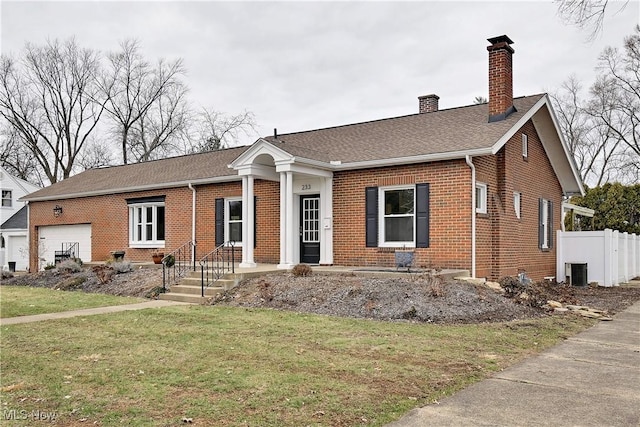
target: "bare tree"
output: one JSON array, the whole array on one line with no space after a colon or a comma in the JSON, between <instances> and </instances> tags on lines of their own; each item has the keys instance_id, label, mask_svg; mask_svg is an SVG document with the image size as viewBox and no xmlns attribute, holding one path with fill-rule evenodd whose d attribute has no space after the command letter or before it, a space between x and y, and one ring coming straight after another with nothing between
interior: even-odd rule
<instances>
[{"instance_id":1,"label":"bare tree","mask_svg":"<svg viewBox=\"0 0 640 427\"><path fill-rule=\"evenodd\" d=\"M478 96L474 97L474 104L478 105L479 104L483 104L488 103L488 99L486 97L482 96Z\"/></svg>"},{"instance_id":2,"label":"bare tree","mask_svg":"<svg viewBox=\"0 0 640 427\"><path fill-rule=\"evenodd\" d=\"M110 166L117 164L114 160L113 153L110 149L109 145L104 143L104 141L97 141L93 140L87 145L79 157L79 166L84 170Z\"/></svg>"},{"instance_id":3,"label":"bare tree","mask_svg":"<svg viewBox=\"0 0 640 427\"><path fill-rule=\"evenodd\" d=\"M586 106L589 101L583 99L583 93L581 85L575 76L571 76L561 87L559 91L551 95L559 122L560 129L576 162L583 182L598 185L611 179L617 174L616 163L619 142L611 138L608 129L591 114Z\"/></svg>"},{"instance_id":4,"label":"bare tree","mask_svg":"<svg viewBox=\"0 0 640 427\"><path fill-rule=\"evenodd\" d=\"M219 150L225 148L236 145L242 135L251 137L257 135L255 117L252 112L245 111L236 115L232 115L204 108L194 117L192 125L192 135L189 136L190 146L188 151L193 153Z\"/></svg>"},{"instance_id":5,"label":"bare tree","mask_svg":"<svg viewBox=\"0 0 640 427\"><path fill-rule=\"evenodd\" d=\"M137 162L142 162L172 155L181 152L180 143L188 122L188 110L186 100L186 91L179 83L168 88L140 118L131 129L129 144L131 155Z\"/></svg>"},{"instance_id":6,"label":"bare tree","mask_svg":"<svg viewBox=\"0 0 640 427\"><path fill-rule=\"evenodd\" d=\"M38 170L38 164L32 152L28 150L27 145L21 139L19 132L12 126L6 123L0 131L0 164L9 171L12 175L38 185L43 186L42 177Z\"/></svg>"},{"instance_id":7,"label":"bare tree","mask_svg":"<svg viewBox=\"0 0 640 427\"><path fill-rule=\"evenodd\" d=\"M588 40L593 40L602 31L605 14L609 5L609 0L554 0L558 5L558 14L565 23L575 25L582 29L589 29ZM619 2L621 5L617 12L621 11L628 5L628 0Z\"/></svg>"},{"instance_id":8,"label":"bare tree","mask_svg":"<svg viewBox=\"0 0 640 427\"><path fill-rule=\"evenodd\" d=\"M121 44L121 52L108 54L109 68L102 78L102 86L104 94L108 97L107 110L114 123L114 129L120 140L123 164L127 164L129 160L128 154L132 152L139 152L138 159L148 157L151 153L145 153L147 149L143 149L140 154L140 136L135 140L130 139L130 134L136 125L139 130L146 126L140 123L144 118L148 118L151 109L157 109L163 97L183 97L185 93L175 94L179 91L186 92L186 87L180 82L180 78L184 73L182 59L170 62L160 59L154 67L145 60L136 41L128 40ZM147 148L156 149L151 143ZM133 145L138 145L134 150Z\"/></svg>"},{"instance_id":9,"label":"bare tree","mask_svg":"<svg viewBox=\"0 0 640 427\"><path fill-rule=\"evenodd\" d=\"M34 156L43 174L51 184L68 177L73 173L78 156L94 131L104 109L104 103L99 94L95 79L99 66L99 55L93 50L80 48L73 38L65 42L49 41L45 46L26 45L22 61L18 62L8 56L2 55L0 62L0 115L19 133L19 139Z\"/></svg>"},{"instance_id":10,"label":"bare tree","mask_svg":"<svg viewBox=\"0 0 640 427\"><path fill-rule=\"evenodd\" d=\"M592 97L589 107L590 114L597 118L606 128L611 139L619 141L621 148L621 172L637 180L640 175L640 24L634 28L634 34L625 38L624 45L624 51L611 47L606 48L600 57L599 62L600 75L591 89Z\"/></svg>"},{"instance_id":11,"label":"bare tree","mask_svg":"<svg viewBox=\"0 0 640 427\"><path fill-rule=\"evenodd\" d=\"M559 125L580 170L583 182L598 186L609 181L636 182L640 180L640 44L640 27L636 27L634 35L626 38L624 53L614 48L607 48L600 57L597 80L591 87L587 98L583 97L580 83L572 76L552 98L559 121Z\"/></svg>"}]
</instances>

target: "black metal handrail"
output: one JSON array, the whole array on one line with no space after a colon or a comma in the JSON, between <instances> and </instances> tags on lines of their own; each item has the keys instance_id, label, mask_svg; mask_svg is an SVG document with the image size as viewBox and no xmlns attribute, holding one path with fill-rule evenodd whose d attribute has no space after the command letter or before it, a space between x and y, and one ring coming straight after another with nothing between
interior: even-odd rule
<instances>
[{"instance_id":1,"label":"black metal handrail","mask_svg":"<svg viewBox=\"0 0 640 427\"><path fill-rule=\"evenodd\" d=\"M70 259L79 258L79 242L62 242L60 251L54 251L54 263L57 264L63 261Z\"/></svg>"},{"instance_id":2,"label":"black metal handrail","mask_svg":"<svg viewBox=\"0 0 640 427\"><path fill-rule=\"evenodd\" d=\"M228 273L235 273L235 241L231 241L220 245L200 259L199 263L201 268L201 296L204 297L205 292L205 288L211 285Z\"/></svg>"},{"instance_id":3,"label":"black metal handrail","mask_svg":"<svg viewBox=\"0 0 640 427\"><path fill-rule=\"evenodd\" d=\"M162 258L163 272L163 290L166 291L167 287L176 283L189 271L196 271L196 241L189 241Z\"/></svg>"}]
</instances>

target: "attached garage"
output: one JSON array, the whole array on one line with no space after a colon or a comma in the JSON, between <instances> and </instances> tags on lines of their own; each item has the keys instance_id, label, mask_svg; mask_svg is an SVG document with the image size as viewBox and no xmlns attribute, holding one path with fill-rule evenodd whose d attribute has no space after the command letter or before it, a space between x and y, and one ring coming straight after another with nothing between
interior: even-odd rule
<instances>
[{"instance_id":1,"label":"attached garage","mask_svg":"<svg viewBox=\"0 0 640 427\"><path fill-rule=\"evenodd\" d=\"M6 260L7 264L11 262L15 263L14 267L16 271L25 271L28 267L28 247L26 235L8 235L6 238Z\"/></svg>"},{"instance_id":2,"label":"attached garage","mask_svg":"<svg viewBox=\"0 0 640 427\"><path fill-rule=\"evenodd\" d=\"M55 251L60 251L77 242L79 257L83 262L91 262L91 224L76 224L74 225L38 226L38 235L39 239L38 248L41 269L48 264L53 264L55 261Z\"/></svg>"}]
</instances>

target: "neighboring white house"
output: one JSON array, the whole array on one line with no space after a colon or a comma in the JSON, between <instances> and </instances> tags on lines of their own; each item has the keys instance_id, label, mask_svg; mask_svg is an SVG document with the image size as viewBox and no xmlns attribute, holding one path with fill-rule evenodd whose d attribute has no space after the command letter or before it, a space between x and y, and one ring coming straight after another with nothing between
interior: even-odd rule
<instances>
[{"instance_id":1,"label":"neighboring white house","mask_svg":"<svg viewBox=\"0 0 640 427\"><path fill-rule=\"evenodd\" d=\"M26 270L28 266L28 215L26 203L18 200L22 197L41 188L8 173L4 168L0 166L0 269L8 270L10 266L16 270Z\"/></svg>"}]
</instances>

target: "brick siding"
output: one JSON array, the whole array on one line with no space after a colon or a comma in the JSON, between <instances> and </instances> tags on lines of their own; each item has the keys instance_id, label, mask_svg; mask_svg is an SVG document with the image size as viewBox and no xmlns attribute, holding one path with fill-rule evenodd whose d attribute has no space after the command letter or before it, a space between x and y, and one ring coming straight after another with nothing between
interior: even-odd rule
<instances>
[{"instance_id":1,"label":"brick siding","mask_svg":"<svg viewBox=\"0 0 640 427\"><path fill-rule=\"evenodd\" d=\"M523 271L536 280L553 275L555 270L555 247L548 251L538 249L538 199L542 197L554 202L554 230L560 228L562 195L560 186L533 125L529 120L496 155L473 158L477 181L488 184L488 214L477 214L477 276L495 279ZM333 211L334 264L358 266L394 266L394 248L367 248L365 244L365 188L407 184L430 183L430 247L416 249L416 266L471 269L471 170L463 159L422 164L336 172L333 181ZM37 248L38 227L47 225L92 224L92 261L105 261L113 250L126 250L126 259L134 261L150 261L152 249L129 248L127 198L165 196L166 234L165 254L191 239L192 191L186 187L54 201L30 203L30 236L32 248ZM255 261L261 263L279 263L279 183L256 179L254 186L257 213ZM198 256L215 249L215 199L242 196L242 186L239 180L234 182L196 186L196 235ZM522 192L522 218L517 220L513 205L513 191ZM522 159L521 132L528 134L529 158ZM31 251L30 267L34 272L38 264L36 251ZM56 219L52 212L56 203L64 208L63 215Z\"/></svg>"}]
</instances>

